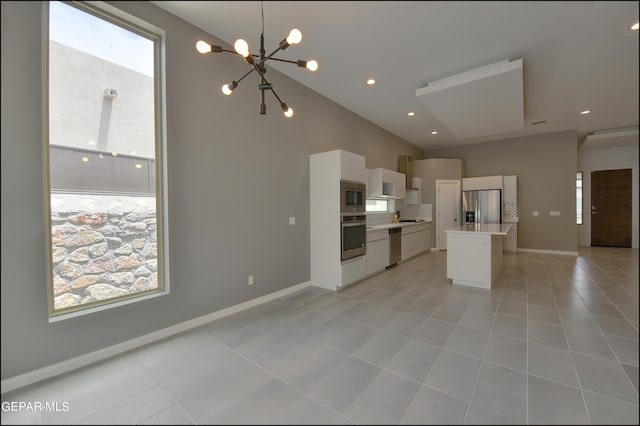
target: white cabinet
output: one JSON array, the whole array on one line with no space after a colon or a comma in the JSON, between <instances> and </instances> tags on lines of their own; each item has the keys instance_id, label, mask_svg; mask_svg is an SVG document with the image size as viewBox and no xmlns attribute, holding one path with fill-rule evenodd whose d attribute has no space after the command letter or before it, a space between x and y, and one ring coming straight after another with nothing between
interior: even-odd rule
<instances>
[{"instance_id":1,"label":"white cabinet","mask_svg":"<svg viewBox=\"0 0 640 426\"><path fill-rule=\"evenodd\" d=\"M430 249L431 231L431 223L422 224L403 227L401 243L402 249L401 256L403 261L413 257L421 253Z\"/></svg>"},{"instance_id":2,"label":"white cabinet","mask_svg":"<svg viewBox=\"0 0 640 426\"><path fill-rule=\"evenodd\" d=\"M509 176L503 176L503 186L504 192L503 197L505 203L517 203L517 175L511 175Z\"/></svg>"},{"instance_id":3,"label":"white cabinet","mask_svg":"<svg viewBox=\"0 0 640 426\"><path fill-rule=\"evenodd\" d=\"M426 240L421 247L424 247L424 251L427 251L431 249L432 234L432 230L431 229L432 225L433 224L430 223L426 224L425 234Z\"/></svg>"},{"instance_id":4,"label":"white cabinet","mask_svg":"<svg viewBox=\"0 0 640 426\"><path fill-rule=\"evenodd\" d=\"M341 262L340 191L340 179L345 180L366 183L366 174L365 157L342 150L335 150L311 155L309 164L310 196L310 269L312 285L332 290L336 290L345 285L365 278L365 257L363 256L345 262Z\"/></svg>"},{"instance_id":5,"label":"white cabinet","mask_svg":"<svg viewBox=\"0 0 640 426\"><path fill-rule=\"evenodd\" d=\"M340 287L343 287L361 280L365 277L366 273L366 262L365 255L357 258L351 259L341 263L341 278Z\"/></svg>"},{"instance_id":6,"label":"white cabinet","mask_svg":"<svg viewBox=\"0 0 640 426\"><path fill-rule=\"evenodd\" d=\"M368 276L383 270L389 265L389 234L388 229L381 229L379 230L367 231L366 256L366 275Z\"/></svg>"},{"instance_id":7,"label":"white cabinet","mask_svg":"<svg viewBox=\"0 0 640 426\"><path fill-rule=\"evenodd\" d=\"M340 179L356 182L367 183L367 176L365 163L366 161L365 157L360 155L351 153L346 151L338 150L340 157L340 171L341 169Z\"/></svg>"},{"instance_id":8,"label":"white cabinet","mask_svg":"<svg viewBox=\"0 0 640 426\"><path fill-rule=\"evenodd\" d=\"M404 198L406 194L406 187L405 175L394 171L382 168L369 169L369 185L367 189L367 197L376 198L374 197L395 198Z\"/></svg>"},{"instance_id":9,"label":"white cabinet","mask_svg":"<svg viewBox=\"0 0 640 426\"><path fill-rule=\"evenodd\" d=\"M512 223L517 223L518 219L517 187L517 176L513 175L503 177L503 213L502 211L503 222Z\"/></svg>"},{"instance_id":10,"label":"white cabinet","mask_svg":"<svg viewBox=\"0 0 640 426\"><path fill-rule=\"evenodd\" d=\"M517 223L513 223L512 227L504 238L504 246L503 248L504 252L516 254L517 250Z\"/></svg>"},{"instance_id":11,"label":"white cabinet","mask_svg":"<svg viewBox=\"0 0 640 426\"><path fill-rule=\"evenodd\" d=\"M517 222L518 213L517 202L517 176L512 175L510 176L504 176L503 181L503 221L510 222Z\"/></svg>"},{"instance_id":12,"label":"white cabinet","mask_svg":"<svg viewBox=\"0 0 640 426\"><path fill-rule=\"evenodd\" d=\"M462 178L462 191L474 190L503 189L503 175L497 175L495 176L486 176L480 177Z\"/></svg>"}]
</instances>

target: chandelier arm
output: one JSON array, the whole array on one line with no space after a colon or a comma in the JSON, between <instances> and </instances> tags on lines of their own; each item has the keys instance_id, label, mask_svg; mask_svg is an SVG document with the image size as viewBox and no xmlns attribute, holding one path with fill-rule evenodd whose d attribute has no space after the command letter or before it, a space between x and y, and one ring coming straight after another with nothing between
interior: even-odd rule
<instances>
[{"instance_id":1,"label":"chandelier arm","mask_svg":"<svg viewBox=\"0 0 640 426\"><path fill-rule=\"evenodd\" d=\"M241 82L241 81L255 70L254 68L251 68L249 71L244 74L241 78L234 82L239 83Z\"/></svg>"},{"instance_id":2,"label":"chandelier arm","mask_svg":"<svg viewBox=\"0 0 640 426\"><path fill-rule=\"evenodd\" d=\"M277 99L282 106L283 102L279 96L278 95L272 87L271 90L271 91Z\"/></svg>"},{"instance_id":3,"label":"chandelier arm","mask_svg":"<svg viewBox=\"0 0 640 426\"><path fill-rule=\"evenodd\" d=\"M288 60L279 58L272 58L274 57L270 58L269 59L277 61L290 63L295 64L296 64L299 62L297 61Z\"/></svg>"},{"instance_id":4,"label":"chandelier arm","mask_svg":"<svg viewBox=\"0 0 640 426\"><path fill-rule=\"evenodd\" d=\"M272 84L268 82L264 74L260 68L259 65L263 62L255 64L254 62L253 66L254 68L250 71L256 70L260 75L265 83L270 85Z\"/></svg>"},{"instance_id":5,"label":"chandelier arm","mask_svg":"<svg viewBox=\"0 0 640 426\"><path fill-rule=\"evenodd\" d=\"M273 58L273 54L274 55L281 50L284 50L280 47L279 47L270 54L262 59L260 63L263 63L270 59L278 60L277 58Z\"/></svg>"}]
</instances>

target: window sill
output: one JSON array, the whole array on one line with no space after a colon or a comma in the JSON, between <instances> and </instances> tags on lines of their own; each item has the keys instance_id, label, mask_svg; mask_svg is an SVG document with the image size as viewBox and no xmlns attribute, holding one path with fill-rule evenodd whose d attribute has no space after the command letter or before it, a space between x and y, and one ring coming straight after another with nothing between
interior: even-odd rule
<instances>
[{"instance_id":1,"label":"window sill","mask_svg":"<svg viewBox=\"0 0 640 426\"><path fill-rule=\"evenodd\" d=\"M97 306L63 314L55 315L50 315L48 321L50 323L54 323L91 314L108 310L127 305L132 304L159 297L165 296L169 294L169 290L163 290L165 291L150 294L130 299L120 301L103 305Z\"/></svg>"}]
</instances>

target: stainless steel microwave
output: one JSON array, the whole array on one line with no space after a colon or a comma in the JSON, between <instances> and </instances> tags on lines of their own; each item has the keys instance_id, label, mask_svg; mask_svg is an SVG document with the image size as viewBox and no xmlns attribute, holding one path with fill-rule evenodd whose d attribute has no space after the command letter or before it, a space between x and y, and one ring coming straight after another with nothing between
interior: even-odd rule
<instances>
[{"instance_id":1,"label":"stainless steel microwave","mask_svg":"<svg viewBox=\"0 0 640 426\"><path fill-rule=\"evenodd\" d=\"M342 180L340 181L341 213L364 213L366 209L366 187L365 183Z\"/></svg>"}]
</instances>

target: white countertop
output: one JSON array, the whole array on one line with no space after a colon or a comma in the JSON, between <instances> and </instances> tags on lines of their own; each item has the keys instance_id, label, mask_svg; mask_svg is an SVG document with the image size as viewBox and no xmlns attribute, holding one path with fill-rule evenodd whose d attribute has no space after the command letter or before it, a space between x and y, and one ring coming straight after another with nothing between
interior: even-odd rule
<instances>
[{"instance_id":1,"label":"white countertop","mask_svg":"<svg viewBox=\"0 0 640 426\"><path fill-rule=\"evenodd\" d=\"M513 224L512 223L492 224L485 224L475 223L461 226L445 230L445 232L472 233L482 233L494 235L507 235L508 231L512 228Z\"/></svg>"},{"instance_id":2,"label":"white countertop","mask_svg":"<svg viewBox=\"0 0 640 426\"><path fill-rule=\"evenodd\" d=\"M372 225L367 225L366 231L371 231L383 229L388 229L400 227L405 227L418 225L431 223L431 219L419 222L409 222L391 223L387 223Z\"/></svg>"}]
</instances>

